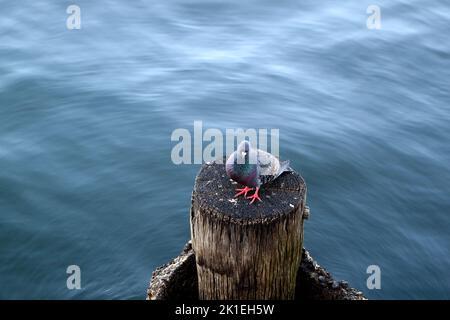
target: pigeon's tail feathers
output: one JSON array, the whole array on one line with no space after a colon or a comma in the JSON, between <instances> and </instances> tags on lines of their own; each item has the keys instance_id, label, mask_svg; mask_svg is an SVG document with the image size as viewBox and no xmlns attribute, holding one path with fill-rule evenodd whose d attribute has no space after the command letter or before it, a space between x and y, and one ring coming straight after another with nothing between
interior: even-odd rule
<instances>
[{"instance_id":1,"label":"pigeon's tail feathers","mask_svg":"<svg viewBox=\"0 0 450 320\"><path fill-rule=\"evenodd\" d=\"M284 172L288 171L290 172L294 170L290 167L290 162L291 161L287 160L280 163L279 175L280 174Z\"/></svg>"},{"instance_id":2,"label":"pigeon's tail feathers","mask_svg":"<svg viewBox=\"0 0 450 320\"><path fill-rule=\"evenodd\" d=\"M290 172L294 170L290 167L290 162L289 160L285 160L287 161L280 162L280 166L277 174L272 177L273 179L271 180L273 180L277 178L282 174L285 172Z\"/></svg>"}]
</instances>

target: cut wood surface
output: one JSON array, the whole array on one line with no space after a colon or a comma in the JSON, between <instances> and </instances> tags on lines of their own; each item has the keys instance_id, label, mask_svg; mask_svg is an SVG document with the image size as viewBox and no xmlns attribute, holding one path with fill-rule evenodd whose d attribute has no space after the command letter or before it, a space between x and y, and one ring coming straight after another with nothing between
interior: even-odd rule
<instances>
[{"instance_id":1,"label":"cut wood surface","mask_svg":"<svg viewBox=\"0 0 450 320\"><path fill-rule=\"evenodd\" d=\"M192 246L195 253L198 278L199 299L293 299L295 295L296 279L301 260L303 240L303 225L306 196L306 184L297 172L286 172L270 184L263 186L260 192L261 201L249 205L249 200L242 198L234 199L235 189L241 186L233 182L226 174L224 164L213 163L203 165L196 179L192 196L191 223Z\"/></svg>"}]
</instances>

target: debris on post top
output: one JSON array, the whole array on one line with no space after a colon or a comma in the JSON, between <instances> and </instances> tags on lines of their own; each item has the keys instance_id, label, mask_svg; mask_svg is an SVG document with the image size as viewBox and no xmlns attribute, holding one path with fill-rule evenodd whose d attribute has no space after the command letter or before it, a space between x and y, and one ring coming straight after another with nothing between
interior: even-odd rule
<instances>
[{"instance_id":1,"label":"debris on post top","mask_svg":"<svg viewBox=\"0 0 450 320\"><path fill-rule=\"evenodd\" d=\"M284 215L305 205L304 201L306 190L306 185L302 177L297 172L285 172L280 177L269 184L262 187L260 192L261 202L258 201L250 205L249 202L242 197L234 199L235 191L240 185L230 179L226 174L223 164L216 163L206 164L202 167L195 181L194 194L197 200L210 209L214 211L213 213L237 220L250 220L247 222L257 221L260 219L272 219Z\"/></svg>"},{"instance_id":2,"label":"debris on post top","mask_svg":"<svg viewBox=\"0 0 450 320\"><path fill-rule=\"evenodd\" d=\"M244 198L234 198L236 188L242 187L227 176L224 164L214 162L203 165L196 179L192 196L191 223L192 246L195 252L199 286L199 299L294 299L296 276L300 263L303 240L303 225L306 194L306 185L302 177L297 172L285 172L275 180L261 188L260 193L261 200L251 204Z\"/></svg>"}]
</instances>

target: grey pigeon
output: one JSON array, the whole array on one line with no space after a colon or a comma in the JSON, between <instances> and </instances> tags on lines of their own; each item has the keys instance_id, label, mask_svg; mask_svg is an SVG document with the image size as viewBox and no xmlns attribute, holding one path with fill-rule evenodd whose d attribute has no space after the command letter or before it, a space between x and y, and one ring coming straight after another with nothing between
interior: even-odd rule
<instances>
[{"instance_id":1,"label":"grey pigeon","mask_svg":"<svg viewBox=\"0 0 450 320\"><path fill-rule=\"evenodd\" d=\"M242 189L236 189L237 193L235 197L242 195L248 199L251 199L250 205L257 200L261 201L259 194L260 187L278 178L283 172L292 170L289 166L289 161L280 162L278 158L271 154L262 150L252 148L250 142L244 139L238 146L237 150L230 155L226 162L226 171L228 176L233 180L244 186ZM255 188L255 193L247 198L247 193L252 190Z\"/></svg>"}]
</instances>

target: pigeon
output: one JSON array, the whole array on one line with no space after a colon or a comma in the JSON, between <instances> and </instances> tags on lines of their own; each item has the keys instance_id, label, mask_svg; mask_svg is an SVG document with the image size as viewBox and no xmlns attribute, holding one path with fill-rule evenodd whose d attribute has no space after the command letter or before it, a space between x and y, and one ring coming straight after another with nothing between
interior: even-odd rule
<instances>
[{"instance_id":1,"label":"pigeon","mask_svg":"<svg viewBox=\"0 0 450 320\"><path fill-rule=\"evenodd\" d=\"M238 146L237 150L230 155L225 164L227 174L231 179L244 186L244 188L236 189L237 192L235 197L243 196L248 199L251 199L250 204L254 203L256 200L261 201L259 194L260 187L276 179L285 171L292 171L289 165L289 161L280 162L278 158L271 154L262 150L253 148L248 140L243 140ZM255 193L247 198L247 194L255 188Z\"/></svg>"}]
</instances>

